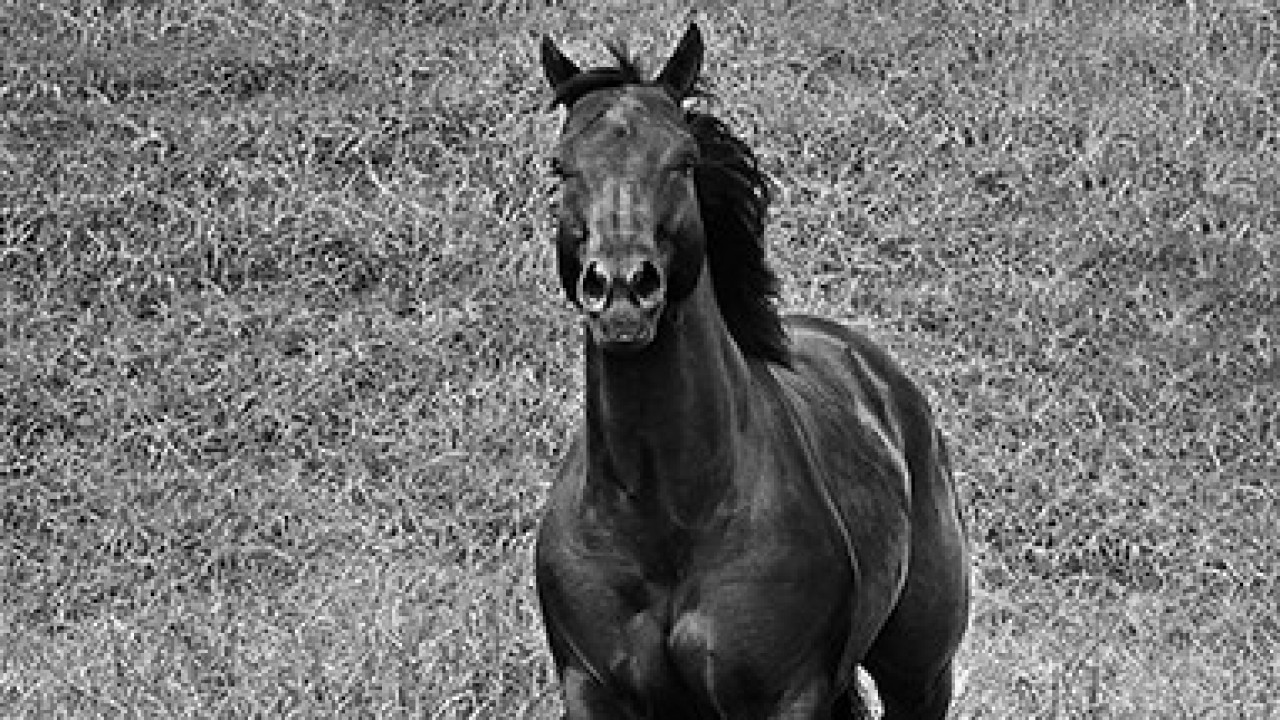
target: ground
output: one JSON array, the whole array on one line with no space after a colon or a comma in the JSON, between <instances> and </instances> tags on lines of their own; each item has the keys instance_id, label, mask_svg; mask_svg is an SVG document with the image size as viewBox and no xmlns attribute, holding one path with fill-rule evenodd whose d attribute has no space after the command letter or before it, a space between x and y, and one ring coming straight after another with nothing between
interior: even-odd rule
<instances>
[{"instance_id":1,"label":"ground","mask_svg":"<svg viewBox=\"0 0 1280 720\"><path fill-rule=\"evenodd\" d=\"M601 41L618 36L656 64L695 16L708 36L709 110L725 118L758 152L778 185L769 240L788 308L864 325L928 387L953 451L976 557L973 626L962 653L957 718L1267 718L1279 715L1280 371L1280 68L1280 14L1265 2L1094 1L706 2L692 15L678 2L311 0L3 0L0 34L0 318L0 715L7 717L308 717L555 718L560 709L531 589L531 542L540 504L580 412L579 331L553 277L547 156L558 125L535 58L544 31L587 65L608 60Z\"/></svg>"}]
</instances>

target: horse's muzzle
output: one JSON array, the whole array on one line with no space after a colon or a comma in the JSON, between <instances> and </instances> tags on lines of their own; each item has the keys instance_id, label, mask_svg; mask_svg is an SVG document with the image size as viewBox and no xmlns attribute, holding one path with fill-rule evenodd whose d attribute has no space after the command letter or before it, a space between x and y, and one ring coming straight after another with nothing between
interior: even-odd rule
<instances>
[{"instance_id":1,"label":"horse's muzzle","mask_svg":"<svg viewBox=\"0 0 1280 720\"><path fill-rule=\"evenodd\" d=\"M656 335L658 322L666 300L666 285L662 270L650 259L629 259L621 262L600 258L587 261L579 279L577 297L584 312L593 340L606 351L633 352L645 348Z\"/></svg>"}]
</instances>

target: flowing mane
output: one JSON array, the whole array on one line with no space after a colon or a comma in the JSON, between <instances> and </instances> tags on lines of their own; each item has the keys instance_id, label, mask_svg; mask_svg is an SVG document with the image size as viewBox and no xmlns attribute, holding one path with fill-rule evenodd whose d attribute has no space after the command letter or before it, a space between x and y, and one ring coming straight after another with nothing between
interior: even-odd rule
<instances>
[{"instance_id":1,"label":"flowing mane","mask_svg":"<svg viewBox=\"0 0 1280 720\"><path fill-rule=\"evenodd\" d=\"M788 338L776 305L780 289L779 279L767 262L764 234L772 184L750 147L716 117L693 110L685 110L685 120L699 147L701 157L695 169L695 183L705 233L707 261L717 303L729 332L744 355L781 364L789 364ZM568 107L585 95L598 90L630 84L650 84L622 44L610 44L609 51L617 65L588 69L556 87L552 104ZM708 95L700 86L697 95Z\"/></svg>"},{"instance_id":2,"label":"flowing mane","mask_svg":"<svg viewBox=\"0 0 1280 720\"><path fill-rule=\"evenodd\" d=\"M726 124L712 116L690 110L684 114L701 152L700 162L695 169L695 182L707 243L707 257L717 303L731 334L744 354L782 364L789 363L787 337L776 304L780 288L778 277L767 262L764 232L771 195L771 184L750 148L730 131Z\"/></svg>"}]
</instances>

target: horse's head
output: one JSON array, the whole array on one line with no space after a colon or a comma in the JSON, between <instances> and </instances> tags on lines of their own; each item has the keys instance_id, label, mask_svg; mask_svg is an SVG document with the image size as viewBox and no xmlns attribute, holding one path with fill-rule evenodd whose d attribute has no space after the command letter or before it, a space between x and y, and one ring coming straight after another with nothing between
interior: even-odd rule
<instances>
[{"instance_id":1,"label":"horse's head","mask_svg":"<svg viewBox=\"0 0 1280 720\"><path fill-rule=\"evenodd\" d=\"M705 48L698 27L692 24L657 78L645 81L622 52L618 52L619 67L582 71L546 37L542 44L542 66L555 94L555 103L566 106L568 112L552 167L562 184L556 245L559 273L567 295L583 312L593 341L607 351L635 352L646 347L656 335L666 307L688 295L698 283L704 256L704 237L693 173L700 149L686 122L681 102L693 92Z\"/></svg>"}]
</instances>

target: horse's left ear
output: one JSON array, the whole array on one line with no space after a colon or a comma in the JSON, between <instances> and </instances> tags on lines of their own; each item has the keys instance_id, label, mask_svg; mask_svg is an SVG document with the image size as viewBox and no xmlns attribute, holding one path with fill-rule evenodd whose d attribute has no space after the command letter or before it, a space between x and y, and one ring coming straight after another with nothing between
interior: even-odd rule
<instances>
[{"instance_id":1,"label":"horse's left ear","mask_svg":"<svg viewBox=\"0 0 1280 720\"><path fill-rule=\"evenodd\" d=\"M576 64L562 53L550 37L543 35L540 49L541 61L546 79L553 89L580 73L580 69Z\"/></svg>"},{"instance_id":2,"label":"horse's left ear","mask_svg":"<svg viewBox=\"0 0 1280 720\"><path fill-rule=\"evenodd\" d=\"M692 93L701 68L705 48L701 31L696 23L691 23L673 54L655 80L655 82L667 86L678 102L684 99Z\"/></svg>"}]
</instances>

